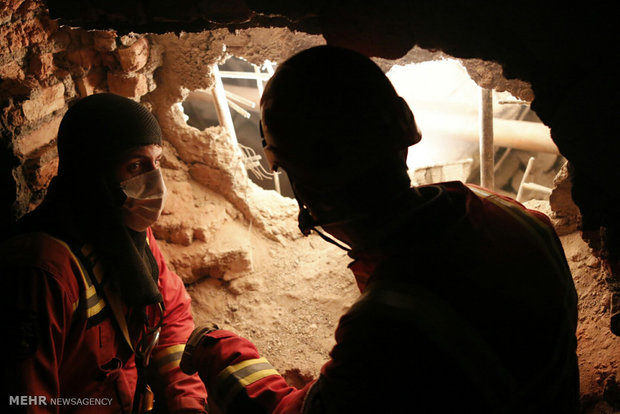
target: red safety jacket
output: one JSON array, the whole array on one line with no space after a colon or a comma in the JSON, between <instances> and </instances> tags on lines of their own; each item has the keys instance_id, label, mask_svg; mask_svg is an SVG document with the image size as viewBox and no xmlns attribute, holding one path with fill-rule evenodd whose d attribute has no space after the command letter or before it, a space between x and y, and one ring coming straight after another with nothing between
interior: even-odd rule
<instances>
[{"instance_id":1,"label":"red safety jacket","mask_svg":"<svg viewBox=\"0 0 620 414\"><path fill-rule=\"evenodd\" d=\"M196 348L192 361L208 388L211 404L224 413L444 413L465 412L488 413L575 413L578 408L579 389L576 353L576 291L559 241L546 215L526 209L517 202L479 188L469 188L460 183L453 182L419 188L429 202L404 217L395 217L386 233L388 237L376 246L350 253L355 261L350 265L363 295L341 319L336 332L336 344L318 379L300 390L290 386L257 351L253 344L229 331L218 330L205 334L202 345Z\"/></svg>"},{"instance_id":2,"label":"red safety jacket","mask_svg":"<svg viewBox=\"0 0 620 414\"><path fill-rule=\"evenodd\" d=\"M0 267L4 314L12 314L11 335L21 339L19 346L13 346L15 355L5 355L5 365L10 369L3 376L4 392L8 392L3 403L11 410L31 412L131 413L137 378L135 357L126 319L127 309L116 295L107 288L105 277L96 257L87 245L76 253L64 242L44 233L27 233L15 237L4 243ZM170 413L205 412L206 394L205 388L197 375L189 376L180 371L179 363L186 341L194 326L190 308L190 299L180 278L168 269L150 229L147 230L147 240L159 268L158 286L163 298L164 315L159 342L152 354L147 379L156 390L156 404L165 402ZM146 310L149 318L155 317L153 307Z\"/></svg>"}]
</instances>

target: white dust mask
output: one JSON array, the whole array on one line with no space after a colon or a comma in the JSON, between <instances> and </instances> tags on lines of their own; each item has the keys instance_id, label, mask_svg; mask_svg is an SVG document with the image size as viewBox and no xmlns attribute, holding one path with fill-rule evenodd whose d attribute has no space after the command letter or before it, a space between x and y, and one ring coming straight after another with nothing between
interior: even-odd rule
<instances>
[{"instance_id":1,"label":"white dust mask","mask_svg":"<svg viewBox=\"0 0 620 414\"><path fill-rule=\"evenodd\" d=\"M127 227L135 231L140 232L144 231L158 219L163 209L167 195L167 191L160 168L158 168L120 183L120 187L127 197L122 207L123 211L123 218Z\"/></svg>"}]
</instances>

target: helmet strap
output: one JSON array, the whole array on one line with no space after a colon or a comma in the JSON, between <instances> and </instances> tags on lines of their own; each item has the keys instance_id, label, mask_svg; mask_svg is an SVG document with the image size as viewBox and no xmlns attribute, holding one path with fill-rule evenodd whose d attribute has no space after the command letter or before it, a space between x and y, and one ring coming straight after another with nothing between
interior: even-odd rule
<instances>
[{"instance_id":1,"label":"helmet strap","mask_svg":"<svg viewBox=\"0 0 620 414\"><path fill-rule=\"evenodd\" d=\"M292 187L294 195L299 206L300 211L298 217L299 228L304 236L308 236L311 232L313 230L324 240L334 245L347 252L351 252L351 248L339 242L334 238L329 236L317 228L323 224L335 224L333 223L322 223L314 219L307 208L298 196L293 185Z\"/></svg>"}]
</instances>

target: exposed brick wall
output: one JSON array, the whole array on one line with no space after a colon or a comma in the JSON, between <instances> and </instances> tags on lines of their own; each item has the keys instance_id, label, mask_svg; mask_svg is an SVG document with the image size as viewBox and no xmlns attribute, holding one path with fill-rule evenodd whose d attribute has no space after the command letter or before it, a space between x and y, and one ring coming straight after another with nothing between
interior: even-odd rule
<instances>
[{"instance_id":1,"label":"exposed brick wall","mask_svg":"<svg viewBox=\"0 0 620 414\"><path fill-rule=\"evenodd\" d=\"M153 88L152 68L147 68L150 47L148 39L142 36L118 36L114 31L91 31L61 26L49 17L41 1L33 0L10 0L0 5L0 121L2 126L0 153L2 180L0 184L2 227L36 206L41 200L47 187L57 168L55 141L59 124L69 105L78 98L105 91L109 91L138 100Z\"/></svg>"}]
</instances>

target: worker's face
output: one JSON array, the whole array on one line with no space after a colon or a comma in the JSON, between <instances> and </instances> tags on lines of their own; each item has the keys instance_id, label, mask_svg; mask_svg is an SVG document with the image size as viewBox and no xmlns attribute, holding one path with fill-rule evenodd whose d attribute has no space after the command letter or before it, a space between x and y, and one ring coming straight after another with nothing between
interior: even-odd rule
<instances>
[{"instance_id":1,"label":"worker's face","mask_svg":"<svg viewBox=\"0 0 620 414\"><path fill-rule=\"evenodd\" d=\"M137 176L159 168L163 150L160 145L152 144L150 145L140 146L129 149L120 157L115 169L114 174L116 182L120 183Z\"/></svg>"}]
</instances>

